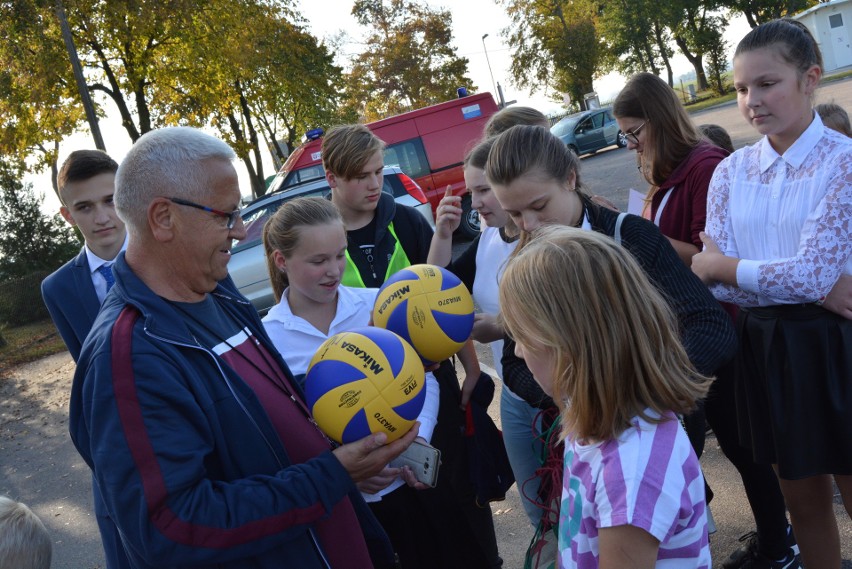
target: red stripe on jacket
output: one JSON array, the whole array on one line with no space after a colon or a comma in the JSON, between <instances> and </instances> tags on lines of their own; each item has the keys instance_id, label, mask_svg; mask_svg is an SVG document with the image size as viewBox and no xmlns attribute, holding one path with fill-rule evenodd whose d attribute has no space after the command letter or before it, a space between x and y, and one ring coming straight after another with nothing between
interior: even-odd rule
<instances>
[{"instance_id":1,"label":"red stripe on jacket","mask_svg":"<svg viewBox=\"0 0 852 569\"><path fill-rule=\"evenodd\" d=\"M315 519L325 513L321 504L315 504L308 508L291 510L278 515L250 522L236 528L220 528L192 523L179 518L167 504L168 493L164 478L146 429L136 389L132 360L132 340L134 325L141 315L135 307L127 306L117 318L112 334L112 381L120 419L132 458L140 474L149 517L153 525L165 536L175 542L185 545L215 549L233 547L276 534L308 519Z\"/></svg>"}]
</instances>

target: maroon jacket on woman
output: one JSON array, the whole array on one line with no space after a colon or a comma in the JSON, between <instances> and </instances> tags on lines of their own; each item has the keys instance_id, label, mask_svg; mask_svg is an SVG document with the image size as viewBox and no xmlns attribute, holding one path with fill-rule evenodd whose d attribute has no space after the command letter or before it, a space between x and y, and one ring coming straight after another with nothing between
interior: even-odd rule
<instances>
[{"instance_id":1,"label":"maroon jacket on woman","mask_svg":"<svg viewBox=\"0 0 852 569\"><path fill-rule=\"evenodd\" d=\"M704 248L698 234L704 230L706 217L706 200L709 183L717 165L728 155L727 151L703 140L690 153L687 157L672 173L652 198L651 207L651 220L656 222L657 212L666 194L672 193L663 209L658 226L664 235L677 240L693 244L700 249Z\"/></svg>"}]
</instances>

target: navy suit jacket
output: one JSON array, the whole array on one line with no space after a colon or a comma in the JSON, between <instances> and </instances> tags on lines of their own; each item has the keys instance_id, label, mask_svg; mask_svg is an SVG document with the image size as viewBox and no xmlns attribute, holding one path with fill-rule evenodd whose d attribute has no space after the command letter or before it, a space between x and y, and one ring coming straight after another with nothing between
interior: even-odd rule
<instances>
[{"instance_id":1,"label":"navy suit jacket","mask_svg":"<svg viewBox=\"0 0 852 569\"><path fill-rule=\"evenodd\" d=\"M78 360L83 342L88 334L100 309L100 305L93 285L85 248L83 248L79 254L45 279L41 286L43 299L60 334L75 362Z\"/></svg>"}]
</instances>

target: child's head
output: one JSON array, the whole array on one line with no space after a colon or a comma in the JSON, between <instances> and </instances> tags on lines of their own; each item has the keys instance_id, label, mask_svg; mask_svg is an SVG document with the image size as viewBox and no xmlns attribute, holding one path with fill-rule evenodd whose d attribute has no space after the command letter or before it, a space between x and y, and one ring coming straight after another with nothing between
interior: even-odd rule
<instances>
[{"instance_id":1,"label":"child's head","mask_svg":"<svg viewBox=\"0 0 852 569\"><path fill-rule=\"evenodd\" d=\"M534 108L522 106L509 106L495 113L486 123L484 135L485 138L493 137L507 130L513 126L520 125L542 126L549 129L551 125L549 119L542 113Z\"/></svg>"},{"instance_id":2,"label":"child's head","mask_svg":"<svg viewBox=\"0 0 852 569\"><path fill-rule=\"evenodd\" d=\"M734 152L733 144L729 134L724 128L719 125L713 124L701 124L698 128L702 135L712 143L730 153Z\"/></svg>"},{"instance_id":3,"label":"child's head","mask_svg":"<svg viewBox=\"0 0 852 569\"><path fill-rule=\"evenodd\" d=\"M814 110L819 114L824 125L829 128L844 134L848 137L852 137L852 128L848 114L841 106L833 103L824 103L816 106Z\"/></svg>"},{"instance_id":4,"label":"child's head","mask_svg":"<svg viewBox=\"0 0 852 569\"><path fill-rule=\"evenodd\" d=\"M297 293L318 302L334 301L346 264L345 252L347 244L346 234L340 214L333 204L325 199L317 197L295 199L285 202L265 224L263 232L263 243L274 296L277 303L288 286L299 289Z\"/></svg>"},{"instance_id":5,"label":"child's head","mask_svg":"<svg viewBox=\"0 0 852 569\"><path fill-rule=\"evenodd\" d=\"M665 81L650 73L638 73L631 78L615 99L612 109L621 131L626 134L628 148L637 151L646 167L642 168L650 184L657 186L664 182L699 142L701 137L673 89Z\"/></svg>"},{"instance_id":6,"label":"child's head","mask_svg":"<svg viewBox=\"0 0 852 569\"><path fill-rule=\"evenodd\" d=\"M483 140L472 149L465 158L464 165L464 175L466 188L471 197L471 205L479 214L481 219L490 227L505 227L509 222L511 232L516 234L516 229L497 199L485 175L485 165L494 142L496 138L492 137Z\"/></svg>"},{"instance_id":7,"label":"child's head","mask_svg":"<svg viewBox=\"0 0 852 569\"><path fill-rule=\"evenodd\" d=\"M52 555L52 543L49 535L43 523L27 506L4 496L0 496L0 569L49 569Z\"/></svg>"},{"instance_id":8,"label":"child's head","mask_svg":"<svg viewBox=\"0 0 852 569\"><path fill-rule=\"evenodd\" d=\"M345 216L352 212L357 213L375 210L382 190L384 161L383 152L385 144L363 124L334 126L323 138L321 153L327 180L332 190L332 200Z\"/></svg>"},{"instance_id":9,"label":"child's head","mask_svg":"<svg viewBox=\"0 0 852 569\"><path fill-rule=\"evenodd\" d=\"M561 140L551 134L549 130L539 126L518 125L509 129L497 137L490 151L485 170L486 176L501 205L521 231L530 232L545 222L572 225L579 223L582 213L582 204L577 192L579 188L578 159Z\"/></svg>"},{"instance_id":10,"label":"child's head","mask_svg":"<svg viewBox=\"0 0 852 569\"><path fill-rule=\"evenodd\" d=\"M500 285L501 313L509 334L517 341L517 354L525 359L536 379L562 409L564 433L583 440L602 441L618 436L643 410L688 412L706 392L710 382L692 367L679 340L677 323L665 300L627 250L602 234L568 227L548 226L537 231L530 242L509 261Z\"/></svg>"},{"instance_id":11,"label":"child's head","mask_svg":"<svg viewBox=\"0 0 852 569\"><path fill-rule=\"evenodd\" d=\"M113 201L115 189L115 174L119 165L104 152L97 150L79 150L71 153L62 165L57 176L57 185L62 203L60 212L69 224L78 227L90 249L101 258L110 260L116 256L124 242L126 233L125 226L116 213Z\"/></svg>"},{"instance_id":12,"label":"child's head","mask_svg":"<svg viewBox=\"0 0 852 569\"><path fill-rule=\"evenodd\" d=\"M796 140L812 121L813 115L812 107L814 94L822 74L822 58L819 48L809 30L797 20L781 19L762 24L751 30L739 43L735 51L733 72L734 86L738 94L738 106L745 119L760 133L767 136L777 151L782 153Z\"/></svg>"},{"instance_id":13,"label":"child's head","mask_svg":"<svg viewBox=\"0 0 852 569\"><path fill-rule=\"evenodd\" d=\"M738 44L734 55L735 59L743 54L760 49L770 49L787 63L792 66L802 75L806 74L812 66L816 65L822 71L823 63L821 52L809 29L799 21L787 18L783 18L764 23L751 30Z\"/></svg>"}]
</instances>

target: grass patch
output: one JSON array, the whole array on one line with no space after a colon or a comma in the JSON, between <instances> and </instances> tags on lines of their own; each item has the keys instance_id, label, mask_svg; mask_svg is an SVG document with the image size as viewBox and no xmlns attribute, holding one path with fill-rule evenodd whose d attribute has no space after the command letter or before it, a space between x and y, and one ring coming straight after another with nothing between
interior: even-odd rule
<instances>
[{"instance_id":1,"label":"grass patch","mask_svg":"<svg viewBox=\"0 0 852 569\"><path fill-rule=\"evenodd\" d=\"M821 83L832 82L838 80L844 79L852 76L852 70L848 70L844 72L826 76L822 77Z\"/></svg>"},{"instance_id":2,"label":"grass patch","mask_svg":"<svg viewBox=\"0 0 852 569\"><path fill-rule=\"evenodd\" d=\"M737 95L735 91L721 96L707 98L685 106L688 113L693 113L724 103L735 100Z\"/></svg>"},{"instance_id":3,"label":"grass patch","mask_svg":"<svg viewBox=\"0 0 852 569\"><path fill-rule=\"evenodd\" d=\"M694 113L717 105L736 100L737 96L735 90L722 96L715 96L712 91L702 91L697 94L698 102L685 104L685 107L688 113ZM835 81L846 79L852 76L852 70L848 70L844 72L832 74L825 76L821 79L821 84L829 83ZM682 95L679 84L676 89L682 100ZM730 83L729 79L730 71L726 76L726 84Z\"/></svg>"},{"instance_id":4,"label":"grass patch","mask_svg":"<svg viewBox=\"0 0 852 569\"><path fill-rule=\"evenodd\" d=\"M12 367L67 350L50 317L40 321L13 328L7 328L0 330L2 336L6 343L0 350L0 374Z\"/></svg>"}]
</instances>

